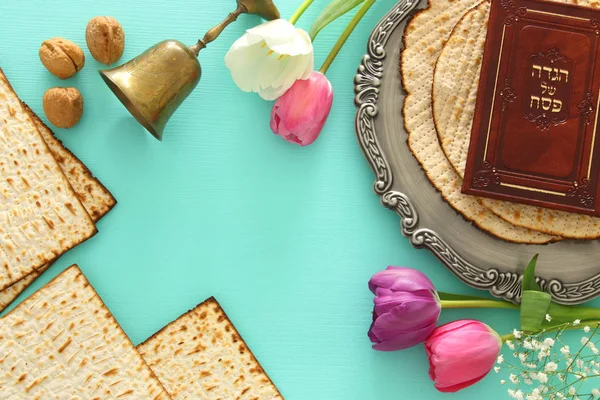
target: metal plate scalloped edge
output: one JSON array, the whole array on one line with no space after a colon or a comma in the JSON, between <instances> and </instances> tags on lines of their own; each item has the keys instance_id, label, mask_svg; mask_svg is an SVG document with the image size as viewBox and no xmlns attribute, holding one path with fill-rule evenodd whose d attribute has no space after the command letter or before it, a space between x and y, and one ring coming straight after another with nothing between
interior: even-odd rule
<instances>
[{"instance_id":1,"label":"metal plate scalloped edge","mask_svg":"<svg viewBox=\"0 0 600 400\"><path fill-rule=\"evenodd\" d=\"M363 57L354 81L356 97L355 102L357 109L355 128L358 141L364 155L376 176L373 188L384 206L396 212L401 218L401 230L403 235L408 238L413 248L427 248L462 281L473 287L490 291L492 295L517 303L520 301L522 276L520 272L501 267L481 268L468 261L450 246L437 232L422 225L415 205L411 201L410 196L400 191L395 186L393 173L384 151L384 147L380 145L381 134L376 128L378 118L382 118L380 114L380 91L384 90L385 74L400 74L397 67L392 71L385 71L384 67L387 51L386 46L391 36L402 34L405 20L418 5L425 6L425 0L400 0L394 7L375 27L368 40L367 53ZM600 267L595 276L576 282L566 282L550 277L536 279L541 287L551 293L556 302L564 304L576 304L592 299L600 294ZM401 189L410 193L409 186ZM398 66L398 59L390 65ZM402 93L400 87L393 89Z\"/></svg>"}]
</instances>

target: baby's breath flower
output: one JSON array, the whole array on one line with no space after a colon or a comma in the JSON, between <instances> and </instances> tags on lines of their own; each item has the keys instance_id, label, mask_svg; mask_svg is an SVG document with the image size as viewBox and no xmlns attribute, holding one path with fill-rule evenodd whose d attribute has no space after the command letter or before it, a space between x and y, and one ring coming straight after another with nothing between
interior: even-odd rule
<instances>
[{"instance_id":1,"label":"baby's breath flower","mask_svg":"<svg viewBox=\"0 0 600 400\"><path fill-rule=\"evenodd\" d=\"M529 394L526 396L526 400L543 400L543 398L540 393L539 388L538 390L537 388L533 390L531 394Z\"/></svg>"},{"instance_id":2,"label":"baby's breath flower","mask_svg":"<svg viewBox=\"0 0 600 400\"><path fill-rule=\"evenodd\" d=\"M584 368L584 361L580 359L578 359L577 358L576 363L577 368L582 369Z\"/></svg>"},{"instance_id":3,"label":"baby's breath flower","mask_svg":"<svg viewBox=\"0 0 600 400\"><path fill-rule=\"evenodd\" d=\"M550 322L552 319L552 317L548 314L547 313L545 317L546 321Z\"/></svg>"},{"instance_id":4,"label":"baby's breath flower","mask_svg":"<svg viewBox=\"0 0 600 400\"><path fill-rule=\"evenodd\" d=\"M596 388L594 388L593 390L592 388L591 394L596 397L600 397L600 390Z\"/></svg>"},{"instance_id":5,"label":"baby's breath flower","mask_svg":"<svg viewBox=\"0 0 600 400\"><path fill-rule=\"evenodd\" d=\"M510 381L515 384L519 382L519 380L518 376L512 373L509 376Z\"/></svg>"},{"instance_id":6,"label":"baby's breath flower","mask_svg":"<svg viewBox=\"0 0 600 400\"><path fill-rule=\"evenodd\" d=\"M543 341L544 345L545 345L549 347L553 347L555 343L554 339L550 338L547 338Z\"/></svg>"},{"instance_id":7,"label":"baby's breath flower","mask_svg":"<svg viewBox=\"0 0 600 400\"><path fill-rule=\"evenodd\" d=\"M580 319L576 319L573 323L574 326L576 326L580 324L581 322L581 320Z\"/></svg>"},{"instance_id":8,"label":"baby's breath flower","mask_svg":"<svg viewBox=\"0 0 600 400\"><path fill-rule=\"evenodd\" d=\"M558 373L557 376L560 382L564 382L565 381L565 377L562 373Z\"/></svg>"},{"instance_id":9,"label":"baby's breath flower","mask_svg":"<svg viewBox=\"0 0 600 400\"><path fill-rule=\"evenodd\" d=\"M497 364L502 364L504 362L504 358L502 354L500 354L497 359Z\"/></svg>"},{"instance_id":10,"label":"baby's breath flower","mask_svg":"<svg viewBox=\"0 0 600 400\"><path fill-rule=\"evenodd\" d=\"M586 325L583 329L583 330L585 333L589 333L591 329L590 327Z\"/></svg>"},{"instance_id":11,"label":"baby's breath flower","mask_svg":"<svg viewBox=\"0 0 600 400\"><path fill-rule=\"evenodd\" d=\"M515 346L511 340L507 340L505 343L510 350L515 350Z\"/></svg>"},{"instance_id":12,"label":"baby's breath flower","mask_svg":"<svg viewBox=\"0 0 600 400\"><path fill-rule=\"evenodd\" d=\"M496 366L495 368L494 366L494 371L497 373L499 373L501 369L501 368Z\"/></svg>"},{"instance_id":13,"label":"baby's breath flower","mask_svg":"<svg viewBox=\"0 0 600 400\"><path fill-rule=\"evenodd\" d=\"M560 351L563 355L564 356L568 356L570 353L570 349L568 345L564 345L560 350Z\"/></svg>"},{"instance_id":14,"label":"baby's breath flower","mask_svg":"<svg viewBox=\"0 0 600 400\"><path fill-rule=\"evenodd\" d=\"M506 380L502 380L499 382L503 385L506 384Z\"/></svg>"},{"instance_id":15,"label":"baby's breath flower","mask_svg":"<svg viewBox=\"0 0 600 400\"><path fill-rule=\"evenodd\" d=\"M523 343L523 347L530 350L534 348L532 341L527 338L528 339L525 339Z\"/></svg>"},{"instance_id":16,"label":"baby's breath flower","mask_svg":"<svg viewBox=\"0 0 600 400\"><path fill-rule=\"evenodd\" d=\"M555 362L551 361L552 362L548 362L545 367L544 366L545 371L549 372L553 372L557 370L558 366Z\"/></svg>"},{"instance_id":17,"label":"baby's breath flower","mask_svg":"<svg viewBox=\"0 0 600 400\"><path fill-rule=\"evenodd\" d=\"M542 372L538 372L537 376L537 380L541 383L543 384L548 382L548 378L546 373Z\"/></svg>"},{"instance_id":18,"label":"baby's breath flower","mask_svg":"<svg viewBox=\"0 0 600 400\"><path fill-rule=\"evenodd\" d=\"M571 386L568 391L568 394L571 396L575 396L577 391L575 387L573 386Z\"/></svg>"},{"instance_id":19,"label":"baby's breath flower","mask_svg":"<svg viewBox=\"0 0 600 400\"><path fill-rule=\"evenodd\" d=\"M525 362L527 358L527 354L525 353L519 353L518 356L519 360L523 363L525 363Z\"/></svg>"},{"instance_id":20,"label":"baby's breath flower","mask_svg":"<svg viewBox=\"0 0 600 400\"><path fill-rule=\"evenodd\" d=\"M519 338L521 338L523 333L522 331L519 331L515 329L513 331L513 336L518 339Z\"/></svg>"}]
</instances>

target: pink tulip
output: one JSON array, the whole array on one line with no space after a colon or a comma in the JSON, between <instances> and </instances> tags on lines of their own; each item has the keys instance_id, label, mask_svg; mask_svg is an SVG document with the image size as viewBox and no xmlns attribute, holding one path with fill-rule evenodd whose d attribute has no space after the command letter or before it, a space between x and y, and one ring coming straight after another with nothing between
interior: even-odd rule
<instances>
[{"instance_id":1,"label":"pink tulip","mask_svg":"<svg viewBox=\"0 0 600 400\"><path fill-rule=\"evenodd\" d=\"M277 99L273 107L270 125L273 132L288 141L304 146L313 143L320 133L328 117L332 106L333 96L332 86L326 77L322 73L314 71L307 80L297 80L287 92Z\"/></svg>"},{"instance_id":2,"label":"pink tulip","mask_svg":"<svg viewBox=\"0 0 600 400\"><path fill-rule=\"evenodd\" d=\"M374 275L369 282L369 288L375 294L373 316L373 321L368 333L369 337L373 343L373 349L383 351L391 351L403 349L414 346L424 341L435 329L441 310L440 302L436 291L431 281L422 273L416 270L409 268L391 266L384 270Z\"/></svg>"},{"instance_id":3,"label":"pink tulip","mask_svg":"<svg viewBox=\"0 0 600 400\"><path fill-rule=\"evenodd\" d=\"M424 343L429 359L430 368L429 373L430 377L435 383L435 387L442 392L456 392L481 380L493 367L497 360L502 344L500 336L486 324L475 320L459 320L438 327Z\"/></svg>"}]
</instances>

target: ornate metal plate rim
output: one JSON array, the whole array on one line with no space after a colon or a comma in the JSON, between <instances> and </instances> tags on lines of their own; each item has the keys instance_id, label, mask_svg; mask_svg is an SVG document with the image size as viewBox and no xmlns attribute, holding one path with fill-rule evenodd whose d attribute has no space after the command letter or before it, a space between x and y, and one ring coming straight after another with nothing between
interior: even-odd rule
<instances>
[{"instance_id":1,"label":"ornate metal plate rim","mask_svg":"<svg viewBox=\"0 0 600 400\"><path fill-rule=\"evenodd\" d=\"M394 31L417 7L421 0L399 0L397 4L381 19L372 32L367 43L367 52L363 57L354 80L356 113L355 122L355 130L360 148L368 162L376 177L373 187L374 192L379 196L383 206L396 212L401 217L401 231L414 248L426 248L431 252L464 283L478 289L487 290L494 296L518 303L520 300L522 275L514 272L505 272L495 268L483 269L471 264L447 244L434 230L420 226L418 214L408 195L392 189L393 179L392 172L378 141L374 122L379 113L378 105L379 91L384 73L383 62L386 57L385 45ZM582 281L573 283L564 283L556 279L548 280L537 278L539 285L551 293L555 301L564 304L576 304L592 299L600 294L600 274Z\"/></svg>"}]
</instances>

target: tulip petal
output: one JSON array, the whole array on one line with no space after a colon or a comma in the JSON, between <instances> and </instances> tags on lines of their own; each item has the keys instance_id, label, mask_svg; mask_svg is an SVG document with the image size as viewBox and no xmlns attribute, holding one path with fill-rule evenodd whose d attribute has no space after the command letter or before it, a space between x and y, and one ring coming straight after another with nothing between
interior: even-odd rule
<instances>
[{"instance_id":1,"label":"tulip petal","mask_svg":"<svg viewBox=\"0 0 600 400\"><path fill-rule=\"evenodd\" d=\"M396 336L385 341L373 344L372 349L380 351L393 351L400 350L412 347L424 341L435 328L435 325L431 325L426 327L409 332L403 333ZM370 333L369 336L371 338L373 337L379 340L375 334Z\"/></svg>"},{"instance_id":2,"label":"tulip petal","mask_svg":"<svg viewBox=\"0 0 600 400\"><path fill-rule=\"evenodd\" d=\"M463 320L449 323L438 327L427 339L424 344L429 359L430 367L429 373L437 389L444 392L453 392L473 384L483 378L493 368L502 345L499 335L486 325L478 321L472 320Z\"/></svg>"},{"instance_id":3,"label":"tulip petal","mask_svg":"<svg viewBox=\"0 0 600 400\"><path fill-rule=\"evenodd\" d=\"M235 41L225 57L225 64L230 69L233 80L242 90L256 92L263 98L267 100L275 100L284 94L294 83L298 79L306 79L310 76L314 67L313 47L307 32L296 28L286 20L279 19L264 23L247 31L245 35Z\"/></svg>"},{"instance_id":4,"label":"tulip petal","mask_svg":"<svg viewBox=\"0 0 600 400\"><path fill-rule=\"evenodd\" d=\"M435 290L433 283L421 272L411 268L389 266L386 270L376 273L369 282L369 288L374 294L377 287L382 287L397 291L413 291L426 289L433 291Z\"/></svg>"}]
</instances>

